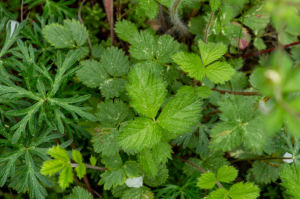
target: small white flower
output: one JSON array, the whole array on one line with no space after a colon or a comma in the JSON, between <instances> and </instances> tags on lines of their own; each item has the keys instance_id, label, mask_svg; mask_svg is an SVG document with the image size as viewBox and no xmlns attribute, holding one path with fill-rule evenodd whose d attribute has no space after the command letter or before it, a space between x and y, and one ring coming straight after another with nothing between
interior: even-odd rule
<instances>
[{"instance_id":1,"label":"small white flower","mask_svg":"<svg viewBox=\"0 0 300 199\"><path fill-rule=\"evenodd\" d=\"M143 178L141 175L140 177L128 178L126 179L125 184L129 187L131 187L138 188L143 186Z\"/></svg>"},{"instance_id":2,"label":"small white flower","mask_svg":"<svg viewBox=\"0 0 300 199\"><path fill-rule=\"evenodd\" d=\"M283 157L285 158L289 158L293 157L292 154L288 153L285 153ZM293 159L283 159L284 162L288 163L292 163L293 161Z\"/></svg>"},{"instance_id":3,"label":"small white flower","mask_svg":"<svg viewBox=\"0 0 300 199\"><path fill-rule=\"evenodd\" d=\"M17 28L19 26L19 22L14 20L9 20L7 23L6 29L8 32L8 26L10 23L11 31L10 37L11 37L16 27Z\"/></svg>"}]
</instances>

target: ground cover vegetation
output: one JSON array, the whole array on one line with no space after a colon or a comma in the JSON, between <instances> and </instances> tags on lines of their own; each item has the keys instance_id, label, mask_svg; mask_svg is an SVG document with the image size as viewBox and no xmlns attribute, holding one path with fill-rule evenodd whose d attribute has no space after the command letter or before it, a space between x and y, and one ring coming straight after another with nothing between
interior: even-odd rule
<instances>
[{"instance_id":1,"label":"ground cover vegetation","mask_svg":"<svg viewBox=\"0 0 300 199\"><path fill-rule=\"evenodd\" d=\"M116 198L127 199L195 199L199 198L213 199L300 198L300 44L300 0L97 0L8 0L0 3L0 197L15 199L25 198L72 199Z\"/></svg>"}]
</instances>

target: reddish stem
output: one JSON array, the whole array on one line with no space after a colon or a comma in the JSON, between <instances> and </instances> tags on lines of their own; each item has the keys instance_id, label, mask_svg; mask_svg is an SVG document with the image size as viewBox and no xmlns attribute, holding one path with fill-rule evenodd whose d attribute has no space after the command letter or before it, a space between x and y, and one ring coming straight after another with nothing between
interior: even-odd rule
<instances>
[{"instance_id":1,"label":"reddish stem","mask_svg":"<svg viewBox=\"0 0 300 199\"><path fill-rule=\"evenodd\" d=\"M120 14L120 0L118 0L117 13L117 18L119 18Z\"/></svg>"},{"instance_id":2,"label":"reddish stem","mask_svg":"<svg viewBox=\"0 0 300 199\"><path fill-rule=\"evenodd\" d=\"M229 93L230 94L237 95L252 96L256 96L260 94L257 92L246 92L232 91L227 91L216 89L211 89L211 90L219 92L221 94Z\"/></svg>"}]
</instances>

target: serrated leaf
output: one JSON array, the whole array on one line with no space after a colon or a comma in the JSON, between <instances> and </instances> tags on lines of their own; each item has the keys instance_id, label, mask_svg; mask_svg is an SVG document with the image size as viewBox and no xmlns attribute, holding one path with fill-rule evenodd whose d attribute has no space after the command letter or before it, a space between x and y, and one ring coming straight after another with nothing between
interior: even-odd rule
<instances>
[{"instance_id":1,"label":"serrated leaf","mask_svg":"<svg viewBox=\"0 0 300 199\"><path fill-rule=\"evenodd\" d=\"M78 175L79 179L83 178L83 177L86 173L86 167L84 163L80 163L79 166L76 167L75 170L77 173L77 177Z\"/></svg>"},{"instance_id":2,"label":"serrated leaf","mask_svg":"<svg viewBox=\"0 0 300 199\"><path fill-rule=\"evenodd\" d=\"M227 47L225 44L221 43L204 43L201 39L200 41L199 39L198 44L200 51L202 61L204 66L206 66L212 62L217 60L223 56L227 51Z\"/></svg>"},{"instance_id":3,"label":"serrated leaf","mask_svg":"<svg viewBox=\"0 0 300 199\"><path fill-rule=\"evenodd\" d=\"M44 162L42 168L40 172L43 175L47 175L51 176L56 173L62 170L65 166L65 162L59 159L54 159L56 160L49 160Z\"/></svg>"},{"instance_id":4,"label":"serrated leaf","mask_svg":"<svg viewBox=\"0 0 300 199\"><path fill-rule=\"evenodd\" d=\"M167 92L166 85L163 81L161 77L156 76L150 72L150 69L142 67L139 67L139 65L135 65L135 66L131 68L131 72L129 74L129 78L130 84L126 84L126 88L128 95L131 100L130 104L136 111L145 116L151 118L155 118L162 104L165 100Z\"/></svg>"},{"instance_id":5,"label":"serrated leaf","mask_svg":"<svg viewBox=\"0 0 300 199\"><path fill-rule=\"evenodd\" d=\"M65 149L64 149L59 145L55 146L52 146L54 147L48 149L47 152L52 158L59 159L65 162L69 162L70 160L68 155Z\"/></svg>"},{"instance_id":6,"label":"serrated leaf","mask_svg":"<svg viewBox=\"0 0 300 199\"><path fill-rule=\"evenodd\" d=\"M160 127L150 119L142 117L139 117L134 120L129 122L127 126L126 125L120 133L117 140L119 145L126 149L134 150L137 152L141 151L145 149L149 149L153 147L159 143L161 139L162 135L162 131Z\"/></svg>"},{"instance_id":7,"label":"serrated leaf","mask_svg":"<svg viewBox=\"0 0 300 199\"><path fill-rule=\"evenodd\" d=\"M172 55L178 51L179 49L179 44L169 35L164 35L158 38L157 45L156 58L159 63L167 63L172 62Z\"/></svg>"},{"instance_id":8,"label":"serrated leaf","mask_svg":"<svg viewBox=\"0 0 300 199\"><path fill-rule=\"evenodd\" d=\"M197 186L201 188L202 189L212 189L215 185L217 180L215 174L212 172L205 172L207 173L203 173L199 179L198 178Z\"/></svg>"},{"instance_id":9,"label":"serrated leaf","mask_svg":"<svg viewBox=\"0 0 300 199\"><path fill-rule=\"evenodd\" d=\"M71 194L66 198L69 199L93 199L92 195L85 189L81 187L77 186L78 187L74 187L72 190L72 194Z\"/></svg>"},{"instance_id":10,"label":"serrated leaf","mask_svg":"<svg viewBox=\"0 0 300 199\"><path fill-rule=\"evenodd\" d=\"M221 189L216 189L218 190L214 191L207 197L204 199L231 199L227 196L228 190L224 188L219 188Z\"/></svg>"},{"instance_id":11,"label":"serrated leaf","mask_svg":"<svg viewBox=\"0 0 300 199\"><path fill-rule=\"evenodd\" d=\"M137 14L139 15L139 13L143 13L142 17L143 16L146 15L150 20L155 18L158 12L158 5L155 1L149 0L139 0L139 3L137 8L136 9Z\"/></svg>"},{"instance_id":12,"label":"serrated leaf","mask_svg":"<svg viewBox=\"0 0 300 199\"><path fill-rule=\"evenodd\" d=\"M255 174L255 177L254 177L257 183L261 183L268 184L272 182L274 182L278 179L279 175L279 169L272 166L262 161L257 160L257 161L254 162L252 166L253 167L252 170L254 176ZM272 163L276 164L273 162L272 162Z\"/></svg>"},{"instance_id":13,"label":"serrated leaf","mask_svg":"<svg viewBox=\"0 0 300 199\"><path fill-rule=\"evenodd\" d=\"M184 71L188 72L188 75L192 78L194 78L201 81L205 76L205 72L204 67L199 56L195 54L191 53L188 53L180 52L173 55L172 58L176 63L180 65L180 69L181 67Z\"/></svg>"},{"instance_id":14,"label":"serrated leaf","mask_svg":"<svg viewBox=\"0 0 300 199\"><path fill-rule=\"evenodd\" d=\"M125 84L128 82L124 79L120 78L117 78L113 79L111 78L104 81L100 84L100 89L102 93L102 94L106 99L110 98L119 97L121 93L125 90Z\"/></svg>"},{"instance_id":15,"label":"serrated leaf","mask_svg":"<svg viewBox=\"0 0 300 199\"><path fill-rule=\"evenodd\" d=\"M101 178L98 184L101 185L105 184L104 185L104 189L106 190L108 190L112 187L114 188L118 186L119 185L123 185L126 180L126 177L124 169L120 168L122 169L120 169L105 171L105 173L101 174Z\"/></svg>"},{"instance_id":16,"label":"serrated leaf","mask_svg":"<svg viewBox=\"0 0 300 199\"><path fill-rule=\"evenodd\" d=\"M147 175L144 178L144 183L149 186L153 187L157 187L161 185L166 182L167 179L169 175L168 174L168 170L166 166L167 165L161 164L158 167L158 171L155 177L153 178L152 178Z\"/></svg>"},{"instance_id":17,"label":"serrated leaf","mask_svg":"<svg viewBox=\"0 0 300 199\"><path fill-rule=\"evenodd\" d=\"M123 196L122 194L121 199L133 199L131 198L138 199L154 199L154 195L148 187L142 186L144 187L136 188L132 188L124 191Z\"/></svg>"},{"instance_id":18,"label":"serrated leaf","mask_svg":"<svg viewBox=\"0 0 300 199\"><path fill-rule=\"evenodd\" d=\"M210 0L209 2L211 7L213 11L215 11L219 8L221 4L221 0Z\"/></svg>"},{"instance_id":19,"label":"serrated leaf","mask_svg":"<svg viewBox=\"0 0 300 199\"><path fill-rule=\"evenodd\" d=\"M125 162L123 167L126 174L129 178L137 177L141 176L139 174L140 171L138 163L134 161L127 161Z\"/></svg>"},{"instance_id":20,"label":"serrated leaf","mask_svg":"<svg viewBox=\"0 0 300 199\"><path fill-rule=\"evenodd\" d=\"M109 76L100 63L94 60L90 59L88 60L83 61L80 63L83 67L81 69L76 72L76 74L79 80L83 82L83 84L84 84L89 87L94 88L98 86L108 78Z\"/></svg>"},{"instance_id":21,"label":"serrated leaf","mask_svg":"<svg viewBox=\"0 0 300 199\"><path fill-rule=\"evenodd\" d=\"M58 181L61 188L64 189L70 186L68 185L73 182L73 176L72 169L70 165L67 165L60 173L59 177L59 181Z\"/></svg>"},{"instance_id":22,"label":"serrated leaf","mask_svg":"<svg viewBox=\"0 0 300 199\"><path fill-rule=\"evenodd\" d=\"M260 194L259 193L260 189L255 185L253 183L247 182L245 183L242 182L234 184L231 188L230 188L228 192L228 196L233 199L254 199L258 198Z\"/></svg>"},{"instance_id":23,"label":"serrated leaf","mask_svg":"<svg viewBox=\"0 0 300 199\"><path fill-rule=\"evenodd\" d=\"M237 171L234 167L230 166L225 166L221 167L218 171L217 176L217 180L223 182L228 183L232 181L236 178L238 174L238 169Z\"/></svg>"},{"instance_id":24,"label":"serrated leaf","mask_svg":"<svg viewBox=\"0 0 300 199\"><path fill-rule=\"evenodd\" d=\"M172 157L171 153L173 153L172 146L166 142L163 141L158 144L158 145L153 148L151 152L152 152L153 156L155 157L155 161L156 165L162 164L166 164L168 161L168 159L172 159Z\"/></svg>"},{"instance_id":25,"label":"serrated leaf","mask_svg":"<svg viewBox=\"0 0 300 199\"><path fill-rule=\"evenodd\" d=\"M239 20L244 23L243 24L247 26L251 29L254 30L263 29L267 26L270 21L270 14L266 13L264 4L258 4L250 8Z\"/></svg>"},{"instance_id":26,"label":"serrated leaf","mask_svg":"<svg viewBox=\"0 0 300 199\"><path fill-rule=\"evenodd\" d=\"M140 31L140 33L138 33L138 32L134 34L129 38L129 42L131 45L129 51L133 57L139 60L152 60L154 57L157 49L156 48L154 36L149 33L150 32L144 31Z\"/></svg>"},{"instance_id":27,"label":"serrated leaf","mask_svg":"<svg viewBox=\"0 0 300 199\"><path fill-rule=\"evenodd\" d=\"M109 157L103 157L101 161L104 165L105 163L106 168L110 169L111 170L121 168L123 164L122 160L119 154L117 154L117 155Z\"/></svg>"},{"instance_id":28,"label":"serrated leaf","mask_svg":"<svg viewBox=\"0 0 300 199\"><path fill-rule=\"evenodd\" d=\"M118 37L124 41L128 41L132 36L134 34L137 32L138 32L138 30L135 24L127 20L122 19L124 20L120 21L118 21L115 23L115 27L114 29L118 36Z\"/></svg>"},{"instance_id":29,"label":"serrated leaf","mask_svg":"<svg viewBox=\"0 0 300 199\"><path fill-rule=\"evenodd\" d=\"M157 123L166 130L173 133L180 134L191 131L192 127L193 126L198 124L201 116L200 113L202 108L201 107L202 102L201 101L197 94L191 94L185 93L187 94L178 94L173 98L169 100L169 101L164 107L162 111L157 120Z\"/></svg>"},{"instance_id":30,"label":"serrated leaf","mask_svg":"<svg viewBox=\"0 0 300 199\"><path fill-rule=\"evenodd\" d=\"M224 62L216 62L205 68L205 70L206 74L209 79L210 80L215 83L219 83L223 84L226 81L230 80L231 78L236 72L228 63Z\"/></svg>"},{"instance_id":31,"label":"serrated leaf","mask_svg":"<svg viewBox=\"0 0 300 199\"><path fill-rule=\"evenodd\" d=\"M95 166L97 162L97 159L93 156L91 156L90 159L89 159L92 166Z\"/></svg>"},{"instance_id":32,"label":"serrated leaf","mask_svg":"<svg viewBox=\"0 0 300 199\"><path fill-rule=\"evenodd\" d=\"M73 158L74 161L79 164L82 163L82 156L80 152L76 150L72 150L72 154Z\"/></svg>"},{"instance_id":33,"label":"serrated leaf","mask_svg":"<svg viewBox=\"0 0 300 199\"><path fill-rule=\"evenodd\" d=\"M280 168L280 172L281 171L279 175L283 182L281 185L287 189L286 193L290 194L291 195L296 198L299 198L300 196L300 191L299 193L300 185L300 165L293 163L291 165L287 164L281 164Z\"/></svg>"},{"instance_id":34,"label":"serrated leaf","mask_svg":"<svg viewBox=\"0 0 300 199\"><path fill-rule=\"evenodd\" d=\"M72 34L68 31L68 29L61 25L52 23L53 24L48 25L47 24L43 30L43 34L46 40L52 45L58 48L75 48L74 41Z\"/></svg>"},{"instance_id":35,"label":"serrated leaf","mask_svg":"<svg viewBox=\"0 0 300 199\"><path fill-rule=\"evenodd\" d=\"M86 41L88 36L88 32L85 26L78 21L74 20L76 19L69 20L71 19L67 19L65 20L64 21L64 25L68 30L71 34L74 40L76 41L77 45L78 46L82 46Z\"/></svg>"},{"instance_id":36,"label":"serrated leaf","mask_svg":"<svg viewBox=\"0 0 300 199\"><path fill-rule=\"evenodd\" d=\"M155 163L154 158L152 154L149 150L144 150L146 151L143 151L137 155L137 159L139 163L142 170L150 177L155 177L158 171L157 169L157 165Z\"/></svg>"}]
</instances>

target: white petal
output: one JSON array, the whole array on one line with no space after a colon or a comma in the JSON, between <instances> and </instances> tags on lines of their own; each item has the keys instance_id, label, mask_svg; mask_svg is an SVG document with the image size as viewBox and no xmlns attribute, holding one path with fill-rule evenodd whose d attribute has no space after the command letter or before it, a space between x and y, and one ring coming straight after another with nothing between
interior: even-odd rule
<instances>
[{"instance_id":1,"label":"white petal","mask_svg":"<svg viewBox=\"0 0 300 199\"><path fill-rule=\"evenodd\" d=\"M140 177L128 178L126 179L125 184L129 187L131 187L138 188L143 186L143 178L141 175Z\"/></svg>"},{"instance_id":2,"label":"white petal","mask_svg":"<svg viewBox=\"0 0 300 199\"><path fill-rule=\"evenodd\" d=\"M288 153L285 153L283 157L288 158L294 157L291 155L293 154ZM293 159L283 159L284 162L288 163L292 163L293 161Z\"/></svg>"},{"instance_id":3,"label":"white petal","mask_svg":"<svg viewBox=\"0 0 300 199\"><path fill-rule=\"evenodd\" d=\"M10 37L11 37L16 27L17 28L19 26L19 22L14 20L9 20L7 23L6 30L8 30L8 26L10 23L11 28L11 32Z\"/></svg>"}]
</instances>

